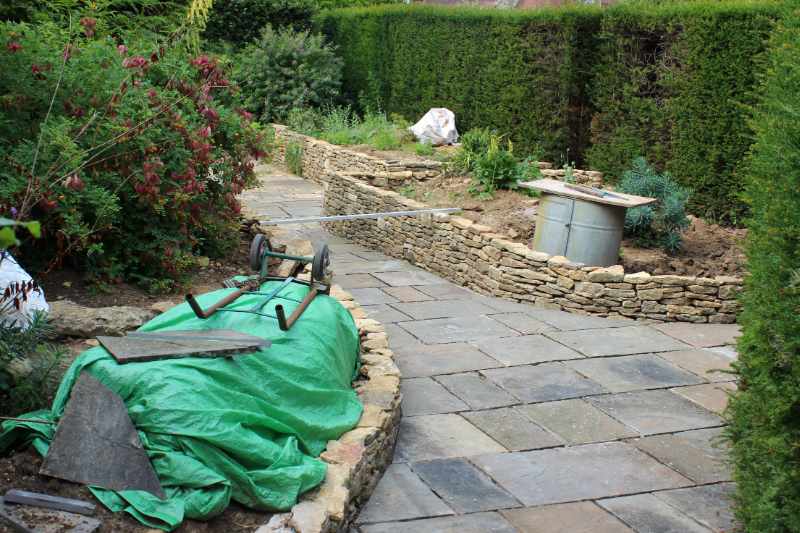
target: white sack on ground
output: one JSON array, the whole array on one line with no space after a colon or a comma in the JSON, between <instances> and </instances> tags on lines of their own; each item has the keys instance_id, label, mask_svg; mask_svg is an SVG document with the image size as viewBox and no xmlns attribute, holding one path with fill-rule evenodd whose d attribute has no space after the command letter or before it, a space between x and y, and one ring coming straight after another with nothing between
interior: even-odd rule
<instances>
[{"instance_id":1,"label":"white sack on ground","mask_svg":"<svg viewBox=\"0 0 800 533\"><path fill-rule=\"evenodd\" d=\"M444 108L432 108L415 124L409 128L419 142L428 143L434 146L453 144L458 141L458 133L456 129L454 113L448 109Z\"/></svg>"}]
</instances>

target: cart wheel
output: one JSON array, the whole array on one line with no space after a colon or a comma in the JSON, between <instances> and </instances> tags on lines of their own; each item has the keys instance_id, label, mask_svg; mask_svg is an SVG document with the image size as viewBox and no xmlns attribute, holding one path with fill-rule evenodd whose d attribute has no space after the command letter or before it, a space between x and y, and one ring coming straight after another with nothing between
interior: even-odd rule
<instances>
[{"instance_id":1,"label":"cart wheel","mask_svg":"<svg viewBox=\"0 0 800 533\"><path fill-rule=\"evenodd\" d=\"M260 271L265 251L271 251L271 246L268 238L263 234L257 234L253 239L250 246L249 255L249 264L251 268L256 271Z\"/></svg>"},{"instance_id":2,"label":"cart wheel","mask_svg":"<svg viewBox=\"0 0 800 533\"><path fill-rule=\"evenodd\" d=\"M311 275L312 277L312 281L323 281L328 278L330 262L330 257L328 245L324 244L315 254L313 258Z\"/></svg>"}]
</instances>

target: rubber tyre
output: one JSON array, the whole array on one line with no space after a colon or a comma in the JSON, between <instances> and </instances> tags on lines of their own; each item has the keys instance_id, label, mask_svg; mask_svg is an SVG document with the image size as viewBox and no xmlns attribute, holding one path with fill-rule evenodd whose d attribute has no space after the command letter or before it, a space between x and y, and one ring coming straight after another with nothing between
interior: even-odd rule
<instances>
[{"instance_id":1,"label":"rubber tyre","mask_svg":"<svg viewBox=\"0 0 800 533\"><path fill-rule=\"evenodd\" d=\"M330 256L328 244L324 244L315 254L313 258L311 274L312 276L312 281L324 282L327 279L330 265Z\"/></svg>"},{"instance_id":2,"label":"rubber tyre","mask_svg":"<svg viewBox=\"0 0 800 533\"><path fill-rule=\"evenodd\" d=\"M249 266L255 271L260 271L261 268L264 251L271 251L271 247L268 238L263 234L257 234L251 242L249 253Z\"/></svg>"}]
</instances>

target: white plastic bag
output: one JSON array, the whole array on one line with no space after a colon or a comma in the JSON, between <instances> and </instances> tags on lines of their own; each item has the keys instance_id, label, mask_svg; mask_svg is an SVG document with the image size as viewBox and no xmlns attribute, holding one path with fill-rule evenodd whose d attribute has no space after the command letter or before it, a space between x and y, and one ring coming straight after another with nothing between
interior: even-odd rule
<instances>
[{"instance_id":1,"label":"white plastic bag","mask_svg":"<svg viewBox=\"0 0 800 533\"><path fill-rule=\"evenodd\" d=\"M18 310L13 302L14 297L13 293L10 298L3 298L9 285L27 283L32 280L31 276L21 267L9 252L0 250L0 326L13 326L24 327L30 323L35 311L49 312L49 307L44 296L44 292L41 288L27 293L27 301L20 300L20 306Z\"/></svg>"},{"instance_id":2,"label":"white plastic bag","mask_svg":"<svg viewBox=\"0 0 800 533\"><path fill-rule=\"evenodd\" d=\"M455 123L455 116L451 110L444 108L432 108L415 124L409 128L419 142L426 143L436 146L456 143L458 139L458 134Z\"/></svg>"}]
</instances>

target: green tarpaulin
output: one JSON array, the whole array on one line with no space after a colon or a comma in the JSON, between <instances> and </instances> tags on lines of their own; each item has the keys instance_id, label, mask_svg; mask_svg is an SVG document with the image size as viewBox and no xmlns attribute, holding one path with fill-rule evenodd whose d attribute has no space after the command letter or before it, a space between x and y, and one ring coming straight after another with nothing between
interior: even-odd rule
<instances>
[{"instance_id":1,"label":"green tarpaulin","mask_svg":"<svg viewBox=\"0 0 800 533\"><path fill-rule=\"evenodd\" d=\"M240 313L219 312L206 320L197 319L187 304L181 304L147 323L139 331L231 329L269 339L273 345L260 351L227 358L189 358L118 364L102 346L85 351L76 359L63 378L51 410L30 413L24 417L57 420L62 414L72 387L81 371L86 371L122 397L168 498L162 501L147 492L92 489L97 498L113 511L126 511L145 524L167 530L176 528L185 518L207 519L221 513L232 499L254 509L287 510L296 502L298 495L322 483L326 466L318 457L328 443L356 425L363 409L351 385L358 364L359 336L350 313L330 296L318 296L288 333L280 330L275 319ZM0 451L8 451L32 443L40 454L46 454L55 426L25 422L5 422L0 437ZM283 298L273 300L262 310L274 316L274 305L283 303L288 316L309 289L294 282L281 291ZM246 295L227 307L231 309L248 309L264 298L257 295ZM204 308L232 290L225 288L197 298ZM260 290L269 293L279 282L267 282Z\"/></svg>"}]
</instances>

